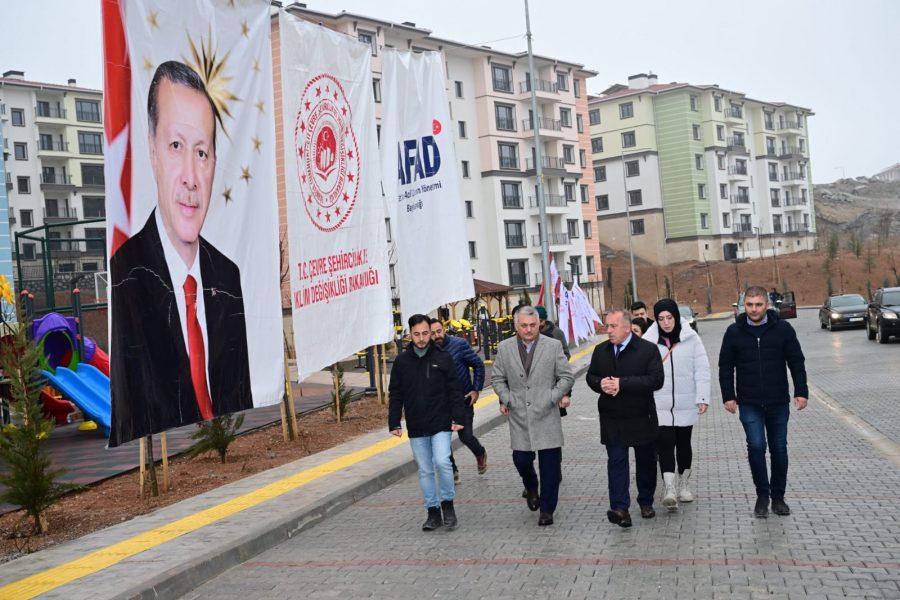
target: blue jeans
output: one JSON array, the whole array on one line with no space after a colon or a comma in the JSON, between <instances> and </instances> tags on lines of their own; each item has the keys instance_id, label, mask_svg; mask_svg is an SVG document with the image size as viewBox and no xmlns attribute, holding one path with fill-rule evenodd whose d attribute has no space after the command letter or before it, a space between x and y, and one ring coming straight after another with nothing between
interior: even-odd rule
<instances>
[{"instance_id":1,"label":"blue jeans","mask_svg":"<svg viewBox=\"0 0 900 600\"><path fill-rule=\"evenodd\" d=\"M431 436L410 438L409 442L418 467L419 483L424 499L426 508L432 508L439 507L441 501L453 501L455 496L453 473L450 456L452 434L449 430ZM437 487L435 476L437 474Z\"/></svg>"},{"instance_id":2,"label":"blue jeans","mask_svg":"<svg viewBox=\"0 0 900 600\"><path fill-rule=\"evenodd\" d=\"M630 506L629 479L629 447L606 445L608 457L607 467L610 507L614 509L628 511ZM656 488L656 464L657 460L655 444L634 447L636 470L635 476L638 492L638 506L652 506Z\"/></svg>"},{"instance_id":3,"label":"blue jeans","mask_svg":"<svg viewBox=\"0 0 900 600\"><path fill-rule=\"evenodd\" d=\"M561 462L562 458L561 447L544 449L535 452L513 450L513 462L522 479L526 490L535 491L539 488L540 512L553 514L557 507L559 490L561 478ZM534 461L537 456L539 462L540 480L534 468Z\"/></svg>"},{"instance_id":4,"label":"blue jeans","mask_svg":"<svg viewBox=\"0 0 900 600\"><path fill-rule=\"evenodd\" d=\"M739 404L739 416L746 435L749 462L753 479L758 497L782 499L785 494L788 467L787 430L790 413L790 403L765 405ZM766 461L766 449L768 445L771 462L771 480L769 476Z\"/></svg>"}]
</instances>

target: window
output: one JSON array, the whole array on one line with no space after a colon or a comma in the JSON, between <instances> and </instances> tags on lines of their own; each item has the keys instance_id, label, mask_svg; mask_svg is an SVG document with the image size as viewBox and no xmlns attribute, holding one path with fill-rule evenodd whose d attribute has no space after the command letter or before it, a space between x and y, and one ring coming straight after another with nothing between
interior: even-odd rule
<instances>
[{"instance_id":1,"label":"window","mask_svg":"<svg viewBox=\"0 0 900 600\"><path fill-rule=\"evenodd\" d=\"M708 214L706 213L700 213L700 223L701 229L709 229L709 221Z\"/></svg>"},{"instance_id":2,"label":"window","mask_svg":"<svg viewBox=\"0 0 900 600\"><path fill-rule=\"evenodd\" d=\"M575 97L580 97L581 95L581 80L577 79L573 79L573 85L574 93Z\"/></svg>"},{"instance_id":3,"label":"window","mask_svg":"<svg viewBox=\"0 0 900 600\"><path fill-rule=\"evenodd\" d=\"M706 197L706 184L699 184L697 185L698 195L699 199L705 199Z\"/></svg>"},{"instance_id":4,"label":"window","mask_svg":"<svg viewBox=\"0 0 900 600\"><path fill-rule=\"evenodd\" d=\"M592 239L592 222L589 220L583 220L582 225L583 223L584 239Z\"/></svg>"},{"instance_id":5,"label":"window","mask_svg":"<svg viewBox=\"0 0 900 600\"><path fill-rule=\"evenodd\" d=\"M695 169L698 170L703 170L704 168L703 154L695 154Z\"/></svg>"},{"instance_id":6,"label":"window","mask_svg":"<svg viewBox=\"0 0 900 600\"><path fill-rule=\"evenodd\" d=\"M104 186L104 180L103 164L93 164L81 163L82 186L86 186L90 185L97 186Z\"/></svg>"},{"instance_id":7,"label":"window","mask_svg":"<svg viewBox=\"0 0 900 600\"><path fill-rule=\"evenodd\" d=\"M373 79L373 95L375 103L380 103L382 100L381 90L380 79Z\"/></svg>"},{"instance_id":8,"label":"window","mask_svg":"<svg viewBox=\"0 0 900 600\"><path fill-rule=\"evenodd\" d=\"M622 133L622 147L634 147L636 144L636 137L634 131L631 131Z\"/></svg>"},{"instance_id":9,"label":"window","mask_svg":"<svg viewBox=\"0 0 900 600\"><path fill-rule=\"evenodd\" d=\"M469 165L469 161L461 161L461 165L462 177L465 178L469 178L470 176Z\"/></svg>"},{"instance_id":10,"label":"window","mask_svg":"<svg viewBox=\"0 0 900 600\"><path fill-rule=\"evenodd\" d=\"M722 212L722 224L723 228L729 228L731 227L730 220L730 213L726 212Z\"/></svg>"},{"instance_id":11,"label":"window","mask_svg":"<svg viewBox=\"0 0 900 600\"><path fill-rule=\"evenodd\" d=\"M492 74L493 90L498 91L507 92L511 93L513 91L512 80L512 75L511 68L500 65L492 64Z\"/></svg>"},{"instance_id":12,"label":"window","mask_svg":"<svg viewBox=\"0 0 900 600\"><path fill-rule=\"evenodd\" d=\"M456 98L463 98L463 83L460 81L455 81L454 84L455 94Z\"/></svg>"},{"instance_id":13,"label":"window","mask_svg":"<svg viewBox=\"0 0 900 600\"><path fill-rule=\"evenodd\" d=\"M624 119L633 117L633 104L634 103L630 102L619 104L619 109L620 119Z\"/></svg>"},{"instance_id":14,"label":"window","mask_svg":"<svg viewBox=\"0 0 900 600\"><path fill-rule=\"evenodd\" d=\"M18 176L17 179L17 192L20 194L31 194L30 182L30 178L26 176Z\"/></svg>"},{"instance_id":15,"label":"window","mask_svg":"<svg viewBox=\"0 0 900 600\"><path fill-rule=\"evenodd\" d=\"M106 232L105 228L86 228L85 230L86 246L86 251L103 252L105 248Z\"/></svg>"},{"instance_id":16,"label":"window","mask_svg":"<svg viewBox=\"0 0 900 600\"><path fill-rule=\"evenodd\" d=\"M716 129L717 140L724 141L725 139L725 127L722 125L718 125L717 124Z\"/></svg>"},{"instance_id":17,"label":"window","mask_svg":"<svg viewBox=\"0 0 900 600\"><path fill-rule=\"evenodd\" d=\"M781 203L780 200L780 189L770 189L770 203L772 207L779 207Z\"/></svg>"},{"instance_id":18,"label":"window","mask_svg":"<svg viewBox=\"0 0 900 600\"><path fill-rule=\"evenodd\" d=\"M391 227L390 218L385 218L386 240L388 243L392 242L392 234Z\"/></svg>"},{"instance_id":19,"label":"window","mask_svg":"<svg viewBox=\"0 0 900 600\"><path fill-rule=\"evenodd\" d=\"M802 188L801 191L801 201L804 205L808 203L808 191L806 188Z\"/></svg>"},{"instance_id":20,"label":"window","mask_svg":"<svg viewBox=\"0 0 900 600\"><path fill-rule=\"evenodd\" d=\"M84 154L103 154L102 134L93 132L78 132L79 153Z\"/></svg>"},{"instance_id":21,"label":"window","mask_svg":"<svg viewBox=\"0 0 900 600\"><path fill-rule=\"evenodd\" d=\"M625 161L625 171L627 177L640 176L640 165L638 159L633 161Z\"/></svg>"},{"instance_id":22,"label":"window","mask_svg":"<svg viewBox=\"0 0 900 600\"><path fill-rule=\"evenodd\" d=\"M14 142L14 154L16 160L24 161L28 159L27 152L27 144L23 142Z\"/></svg>"},{"instance_id":23,"label":"window","mask_svg":"<svg viewBox=\"0 0 900 600\"><path fill-rule=\"evenodd\" d=\"M585 150L581 149L579 151L579 160L580 166L583 170L586 166L587 162L586 154Z\"/></svg>"},{"instance_id":24,"label":"window","mask_svg":"<svg viewBox=\"0 0 900 600\"><path fill-rule=\"evenodd\" d=\"M82 271L97 271L98 269L98 263L96 262L83 262L82 265Z\"/></svg>"},{"instance_id":25,"label":"window","mask_svg":"<svg viewBox=\"0 0 900 600\"><path fill-rule=\"evenodd\" d=\"M35 250L36 244L32 243L23 243L21 247L22 247L22 258L29 260L35 260Z\"/></svg>"},{"instance_id":26,"label":"window","mask_svg":"<svg viewBox=\"0 0 900 600\"><path fill-rule=\"evenodd\" d=\"M565 108L560 108L560 122L562 127L567 127L571 128L572 126L571 113L571 109Z\"/></svg>"},{"instance_id":27,"label":"window","mask_svg":"<svg viewBox=\"0 0 900 600\"><path fill-rule=\"evenodd\" d=\"M723 170L726 168L725 156L721 155L717 155L717 165L718 169Z\"/></svg>"},{"instance_id":28,"label":"window","mask_svg":"<svg viewBox=\"0 0 900 600\"><path fill-rule=\"evenodd\" d=\"M575 164L574 146L570 145L563 145L563 156L565 164Z\"/></svg>"},{"instance_id":29,"label":"window","mask_svg":"<svg viewBox=\"0 0 900 600\"><path fill-rule=\"evenodd\" d=\"M518 182L502 181L501 184L501 192L503 208L516 209L521 209L523 206L521 191L521 187Z\"/></svg>"},{"instance_id":30,"label":"window","mask_svg":"<svg viewBox=\"0 0 900 600\"><path fill-rule=\"evenodd\" d=\"M765 129L770 130L774 130L774 113L768 111L764 111L764 123Z\"/></svg>"},{"instance_id":31,"label":"window","mask_svg":"<svg viewBox=\"0 0 900 600\"><path fill-rule=\"evenodd\" d=\"M76 113L76 117L78 121L99 123L101 121L100 110L100 102L95 100L87 100L75 99Z\"/></svg>"},{"instance_id":32,"label":"window","mask_svg":"<svg viewBox=\"0 0 900 600\"><path fill-rule=\"evenodd\" d=\"M33 211L29 209L30 210L20 210L20 219L22 227L33 227Z\"/></svg>"},{"instance_id":33,"label":"window","mask_svg":"<svg viewBox=\"0 0 900 600\"><path fill-rule=\"evenodd\" d=\"M781 215L773 215L773 233L782 233L782 226Z\"/></svg>"},{"instance_id":34,"label":"window","mask_svg":"<svg viewBox=\"0 0 900 600\"><path fill-rule=\"evenodd\" d=\"M806 151L805 139L801 138L797 141L799 141L799 150L801 154L805 153Z\"/></svg>"},{"instance_id":35,"label":"window","mask_svg":"<svg viewBox=\"0 0 900 600\"><path fill-rule=\"evenodd\" d=\"M728 188L727 184L721 184L719 185L720 189L720 198L723 199L728 199Z\"/></svg>"},{"instance_id":36,"label":"window","mask_svg":"<svg viewBox=\"0 0 900 600\"><path fill-rule=\"evenodd\" d=\"M525 225L523 221L505 221L504 224L506 248L525 248Z\"/></svg>"},{"instance_id":37,"label":"window","mask_svg":"<svg viewBox=\"0 0 900 600\"><path fill-rule=\"evenodd\" d=\"M24 109L11 108L11 120L12 126L25 127Z\"/></svg>"},{"instance_id":38,"label":"window","mask_svg":"<svg viewBox=\"0 0 900 600\"><path fill-rule=\"evenodd\" d=\"M768 165L768 177L769 181L778 181L778 167L777 163L773 163L769 162Z\"/></svg>"},{"instance_id":39,"label":"window","mask_svg":"<svg viewBox=\"0 0 900 600\"><path fill-rule=\"evenodd\" d=\"M474 218L473 209L473 203L471 200L467 200L464 202L465 208L465 214L467 218Z\"/></svg>"},{"instance_id":40,"label":"window","mask_svg":"<svg viewBox=\"0 0 900 600\"><path fill-rule=\"evenodd\" d=\"M516 144L504 143L498 143L498 147L500 166L501 169L519 169L517 146Z\"/></svg>"},{"instance_id":41,"label":"window","mask_svg":"<svg viewBox=\"0 0 900 600\"><path fill-rule=\"evenodd\" d=\"M464 121L458 121L458 125L459 137L461 139L467 139L466 122Z\"/></svg>"},{"instance_id":42,"label":"window","mask_svg":"<svg viewBox=\"0 0 900 600\"><path fill-rule=\"evenodd\" d=\"M645 233L644 224L644 219L635 219L630 222L631 226L631 231L632 235L641 235Z\"/></svg>"},{"instance_id":43,"label":"window","mask_svg":"<svg viewBox=\"0 0 900 600\"><path fill-rule=\"evenodd\" d=\"M603 152L603 137L591 138L591 149L592 153L598 153Z\"/></svg>"},{"instance_id":44,"label":"window","mask_svg":"<svg viewBox=\"0 0 900 600\"><path fill-rule=\"evenodd\" d=\"M714 109L717 113L722 111L722 105L721 98L717 96L715 97L714 98Z\"/></svg>"},{"instance_id":45,"label":"window","mask_svg":"<svg viewBox=\"0 0 900 600\"><path fill-rule=\"evenodd\" d=\"M528 286L527 260L508 260L508 266L509 286Z\"/></svg>"},{"instance_id":46,"label":"window","mask_svg":"<svg viewBox=\"0 0 900 600\"><path fill-rule=\"evenodd\" d=\"M629 206L638 206L642 205L642 190L631 190L627 192L628 196L628 202Z\"/></svg>"},{"instance_id":47,"label":"window","mask_svg":"<svg viewBox=\"0 0 900 600\"><path fill-rule=\"evenodd\" d=\"M474 259L477 258L476 246L476 242L474 241L469 241L468 244L469 251L469 255L470 259Z\"/></svg>"},{"instance_id":48,"label":"window","mask_svg":"<svg viewBox=\"0 0 900 600\"><path fill-rule=\"evenodd\" d=\"M692 131L693 139L696 140L701 140L701 130L699 125L692 125Z\"/></svg>"},{"instance_id":49,"label":"window","mask_svg":"<svg viewBox=\"0 0 900 600\"><path fill-rule=\"evenodd\" d=\"M774 137L766 137L766 142L767 154L770 156L776 156L776 141Z\"/></svg>"},{"instance_id":50,"label":"window","mask_svg":"<svg viewBox=\"0 0 900 600\"><path fill-rule=\"evenodd\" d=\"M593 256L586 256L586 268L588 274L595 274L595 260Z\"/></svg>"},{"instance_id":51,"label":"window","mask_svg":"<svg viewBox=\"0 0 900 600\"><path fill-rule=\"evenodd\" d=\"M556 73L557 87L559 91L568 91L569 88L568 83L568 76L566 73L558 72Z\"/></svg>"},{"instance_id":52,"label":"window","mask_svg":"<svg viewBox=\"0 0 900 600\"><path fill-rule=\"evenodd\" d=\"M358 32L358 39L359 41L369 45L371 48L371 56L377 56L377 40L376 35L372 32L360 30Z\"/></svg>"},{"instance_id":53,"label":"window","mask_svg":"<svg viewBox=\"0 0 900 600\"><path fill-rule=\"evenodd\" d=\"M495 104L495 110L496 126L498 130L515 131L516 127L514 110L513 106L501 104Z\"/></svg>"},{"instance_id":54,"label":"window","mask_svg":"<svg viewBox=\"0 0 900 600\"><path fill-rule=\"evenodd\" d=\"M596 210L601 211L609 210L609 200L608 195L604 194L605 195L597 195L595 198L596 206Z\"/></svg>"},{"instance_id":55,"label":"window","mask_svg":"<svg viewBox=\"0 0 900 600\"><path fill-rule=\"evenodd\" d=\"M600 110L598 109L593 109L589 111L589 125L596 125L601 123Z\"/></svg>"},{"instance_id":56,"label":"window","mask_svg":"<svg viewBox=\"0 0 900 600\"><path fill-rule=\"evenodd\" d=\"M575 202L575 183L565 183L563 187L564 191L564 197L567 202Z\"/></svg>"},{"instance_id":57,"label":"window","mask_svg":"<svg viewBox=\"0 0 900 600\"><path fill-rule=\"evenodd\" d=\"M380 147L381 124L377 124L376 127L376 132L377 142Z\"/></svg>"},{"instance_id":58,"label":"window","mask_svg":"<svg viewBox=\"0 0 900 600\"><path fill-rule=\"evenodd\" d=\"M567 231L569 239L576 239L580 237L580 225L578 219L567 219Z\"/></svg>"},{"instance_id":59,"label":"window","mask_svg":"<svg viewBox=\"0 0 900 600\"><path fill-rule=\"evenodd\" d=\"M583 204L587 204L589 200L588 199L588 186L586 185L580 185L580 195L581 203Z\"/></svg>"},{"instance_id":60,"label":"window","mask_svg":"<svg viewBox=\"0 0 900 600\"><path fill-rule=\"evenodd\" d=\"M606 172L606 166L595 166L594 169L594 178L595 182L601 182L606 181L607 177Z\"/></svg>"},{"instance_id":61,"label":"window","mask_svg":"<svg viewBox=\"0 0 900 600\"><path fill-rule=\"evenodd\" d=\"M690 95L690 110L695 112L699 111L699 100L698 96L694 95Z\"/></svg>"},{"instance_id":62,"label":"window","mask_svg":"<svg viewBox=\"0 0 900 600\"><path fill-rule=\"evenodd\" d=\"M85 196L83 199L83 209L85 218L100 218L105 217L105 200L101 197L89 197Z\"/></svg>"}]
</instances>

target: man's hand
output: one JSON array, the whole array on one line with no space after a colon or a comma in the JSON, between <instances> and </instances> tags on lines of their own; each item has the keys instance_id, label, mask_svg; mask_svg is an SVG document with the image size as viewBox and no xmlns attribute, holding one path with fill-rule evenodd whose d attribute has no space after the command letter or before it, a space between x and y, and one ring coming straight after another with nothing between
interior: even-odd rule
<instances>
[{"instance_id":1,"label":"man's hand","mask_svg":"<svg viewBox=\"0 0 900 600\"><path fill-rule=\"evenodd\" d=\"M455 423L451 423L451 431L458 431L464 429L464 425Z\"/></svg>"},{"instance_id":2,"label":"man's hand","mask_svg":"<svg viewBox=\"0 0 900 600\"><path fill-rule=\"evenodd\" d=\"M724 406L727 411L733 414L736 413L737 409L737 404L736 400L729 400L724 402Z\"/></svg>"},{"instance_id":3,"label":"man's hand","mask_svg":"<svg viewBox=\"0 0 900 600\"><path fill-rule=\"evenodd\" d=\"M804 397L794 397L795 405L796 410L803 410L808 404L808 399Z\"/></svg>"},{"instance_id":4,"label":"man's hand","mask_svg":"<svg viewBox=\"0 0 900 600\"><path fill-rule=\"evenodd\" d=\"M605 393L609 395L615 396L619 391L619 378L615 377L607 377L601 380L601 390Z\"/></svg>"},{"instance_id":5,"label":"man's hand","mask_svg":"<svg viewBox=\"0 0 900 600\"><path fill-rule=\"evenodd\" d=\"M507 405L501 403L499 406L499 409L502 415L507 416L508 416L509 412L509 409Z\"/></svg>"},{"instance_id":6,"label":"man's hand","mask_svg":"<svg viewBox=\"0 0 900 600\"><path fill-rule=\"evenodd\" d=\"M704 404L702 403L698 405L698 414L702 415L706 412L708 408L708 404Z\"/></svg>"},{"instance_id":7,"label":"man's hand","mask_svg":"<svg viewBox=\"0 0 900 600\"><path fill-rule=\"evenodd\" d=\"M571 404L571 399L569 395L564 395L559 402L559 407L562 408L568 408Z\"/></svg>"},{"instance_id":8,"label":"man's hand","mask_svg":"<svg viewBox=\"0 0 900 600\"><path fill-rule=\"evenodd\" d=\"M391 434L395 436L400 437L402 436L402 429L400 428L396 428L398 429L391 430Z\"/></svg>"},{"instance_id":9,"label":"man's hand","mask_svg":"<svg viewBox=\"0 0 900 600\"><path fill-rule=\"evenodd\" d=\"M477 401L479 397L479 391L473 390L466 394L465 398L466 398L469 406L473 406Z\"/></svg>"}]
</instances>

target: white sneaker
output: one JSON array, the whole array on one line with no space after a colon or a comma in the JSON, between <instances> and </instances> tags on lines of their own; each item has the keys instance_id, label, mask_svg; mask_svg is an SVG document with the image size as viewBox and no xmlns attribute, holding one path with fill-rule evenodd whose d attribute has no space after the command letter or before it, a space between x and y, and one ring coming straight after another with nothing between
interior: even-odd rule
<instances>
[{"instance_id":1,"label":"white sneaker","mask_svg":"<svg viewBox=\"0 0 900 600\"><path fill-rule=\"evenodd\" d=\"M684 502L691 502L694 500L694 496L688 487L691 473L691 469L685 469L685 471L681 474L679 484L678 500Z\"/></svg>"},{"instance_id":2,"label":"white sneaker","mask_svg":"<svg viewBox=\"0 0 900 600\"><path fill-rule=\"evenodd\" d=\"M664 473L663 476L665 493L661 504L670 512L677 511L678 507L676 496L675 477L675 473Z\"/></svg>"}]
</instances>

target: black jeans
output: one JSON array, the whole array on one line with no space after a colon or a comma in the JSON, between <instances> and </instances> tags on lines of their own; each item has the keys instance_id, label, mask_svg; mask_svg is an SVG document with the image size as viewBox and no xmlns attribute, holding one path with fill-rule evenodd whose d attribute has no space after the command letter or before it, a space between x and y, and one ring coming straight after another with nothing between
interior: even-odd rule
<instances>
[{"instance_id":1,"label":"black jeans","mask_svg":"<svg viewBox=\"0 0 900 600\"><path fill-rule=\"evenodd\" d=\"M660 469L661 473L674 473L676 465L676 454L679 475L691 467L692 459L691 436L693 426L660 426L657 447Z\"/></svg>"},{"instance_id":2,"label":"black jeans","mask_svg":"<svg viewBox=\"0 0 900 600\"><path fill-rule=\"evenodd\" d=\"M480 457L485 454L485 450L476 437L473 430L474 414L474 407L468 404L468 399L464 397L463 401L465 404L464 413L465 417L464 428L457 432L459 439L476 457ZM454 472L458 470L451 451L451 460Z\"/></svg>"}]
</instances>

